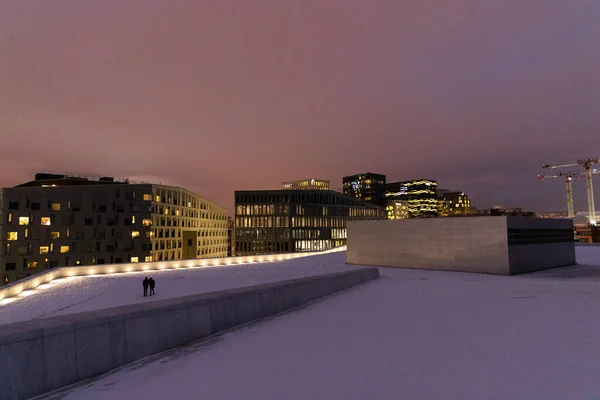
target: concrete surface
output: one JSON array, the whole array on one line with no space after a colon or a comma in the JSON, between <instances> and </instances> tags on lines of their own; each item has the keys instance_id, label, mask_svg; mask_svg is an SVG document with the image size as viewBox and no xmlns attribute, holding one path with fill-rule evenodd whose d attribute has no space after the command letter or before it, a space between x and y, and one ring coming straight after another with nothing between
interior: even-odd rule
<instances>
[{"instance_id":1,"label":"concrete surface","mask_svg":"<svg viewBox=\"0 0 600 400\"><path fill-rule=\"evenodd\" d=\"M0 333L0 357L2 369L0 375L0 400L15 400L26 399L100 374L134 361L214 334L256 319L274 315L328 295L377 278L380 272L375 268L361 268L355 270L280 282L126 306L5 325Z\"/></svg>"},{"instance_id":2,"label":"concrete surface","mask_svg":"<svg viewBox=\"0 0 600 400\"><path fill-rule=\"evenodd\" d=\"M564 220L511 217L478 217L476 218L446 218L414 219L391 221L354 221L348 223L347 264L456 271L505 275L516 274L576 264L572 220Z\"/></svg>"}]
</instances>

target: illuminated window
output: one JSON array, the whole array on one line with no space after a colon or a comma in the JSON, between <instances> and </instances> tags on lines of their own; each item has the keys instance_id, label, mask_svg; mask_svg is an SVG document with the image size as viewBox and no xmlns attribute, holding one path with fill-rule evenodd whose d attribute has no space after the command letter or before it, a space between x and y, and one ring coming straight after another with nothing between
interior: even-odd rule
<instances>
[{"instance_id":1,"label":"illuminated window","mask_svg":"<svg viewBox=\"0 0 600 400\"><path fill-rule=\"evenodd\" d=\"M41 217L41 225L48 226L52 225L51 224L51 221L50 217Z\"/></svg>"},{"instance_id":2,"label":"illuminated window","mask_svg":"<svg viewBox=\"0 0 600 400\"><path fill-rule=\"evenodd\" d=\"M77 265L81 265L82 261L81 263L81 260L76 260L75 264Z\"/></svg>"},{"instance_id":3,"label":"illuminated window","mask_svg":"<svg viewBox=\"0 0 600 400\"><path fill-rule=\"evenodd\" d=\"M142 225L145 226L151 226L152 224L152 220L150 219L143 219L142 221Z\"/></svg>"},{"instance_id":4,"label":"illuminated window","mask_svg":"<svg viewBox=\"0 0 600 400\"><path fill-rule=\"evenodd\" d=\"M7 240L16 241L18 237L18 233L16 232L7 232Z\"/></svg>"},{"instance_id":5,"label":"illuminated window","mask_svg":"<svg viewBox=\"0 0 600 400\"><path fill-rule=\"evenodd\" d=\"M60 246L60 253L68 253L70 250L70 246L66 245L62 246Z\"/></svg>"},{"instance_id":6,"label":"illuminated window","mask_svg":"<svg viewBox=\"0 0 600 400\"><path fill-rule=\"evenodd\" d=\"M66 231L66 237L69 238L70 238L70 228L67 228Z\"/></svg>"},{"instance_id":7,"label":"illuminated window","mask_svg":"<svg viewBox=\"0 0 600 400\"><path fill-rule=\"evenodd\" d=\"M151 201L152 199L152 195L150 194L144 194L143 196L143 200L146 201Z\"/></svg>"},{"instance_id":8,"label":"illuminated window","mask_svg":"<svg viewBox=\"0 0 600 400\"><path fill-rule=\"evenodd\" d=\"M140 236L140 232L138 231L132 231L131 234L132 238L136 238Z\"/></svg>"},{"instance_id":9,"label":"illuminated window","mask_svg":"<svg viewBox=\"0 0 600 400\"><path fill-rule=\"evenodd\" d=\"M131 223L134 224L135 224L135 216L132 216L131 219Z\"/></svg>"},{"instance_id":10,"label":"illuminated window","mask_svg":"<svg viewBox=\"0 0 600 400\"><path fill-rule=\"evenodd\" d=\"M47 255L49 252L49 246L40 246L39 250L39 254L42 255Z\"/></svg>"},{"instance_id":11,"label":"illuminated window","mask_svg":"<svg viewBox=\"0 0 600 400\"><path fill-rule=\"evenodd\" d=\"M29 217L19 217L19 225L28 225L29 223L29 219L30 221Z\"/></svg>"},{"instance_id":12,"label":"illuminated window","mask_svg":"<svg viewBox=\"0 0 600 400\"><path fill-rule=\"evenodd\" d=\"M50 238L53 240L59 239L60 237L60 232L51 232L50 234Z\"/></svg>"},{"instance_id":13,"label":"illuminated window","mask_svg":"<svg viewBox=\"0 0 600 400\"><path fill-rule=\"evenodd\" d=\"M130 263L135 263L139 262L139 257L135 256L137 257L131 257L130 261L132 262Z\"/></svg>"},{"instance_id":14,"label":"illuminated window","mask_svg":"<svg viewBox=\"0 0 600 400\"><path fill-rule=\"evenodd\" d=\"M31 261L27 262L27 268L30 269L34 269L38 267L38 262L36 261Z\"/></svg>"},{"instance_id":15,"label":"illuminated window","mask_svg":"<svg viewBox=\"0 0 600 400\"><path fill-rule=\"evenodd\" d=\"M59 203L52 203L51 207L52 211L60 211L61 209L61 204Z\"/></svg>"},{"instance_id":16,"label":"illuminated window","mask_svg":"<svg viewBox=\"0 0 600 400\"><path fill-rule=\"evenodd\" d=\"M8 213L7 216L7 222L10 223L12 222L12 213Z\"/></svg>"},{"instance_id":17,"label":"illuminated window","mask_svg":"<svg viewBox=\"0 0 600 400\"><path fill-rule=\"evenodd\" d=\"M153 261L153 257L151 256L146 256L145 258L145 262L151 262Z\"/></svg>"},{"instance_id":18,"label":"illuminated window","mask_svg":"<svg viewBox=\"0 0 600 400\"><path fill-rule=\"evenodd\" d=\"M160 202L161 200L160 196L158 195L156 195L155 200L156 202Z\"/></svg>"}]
</instances>

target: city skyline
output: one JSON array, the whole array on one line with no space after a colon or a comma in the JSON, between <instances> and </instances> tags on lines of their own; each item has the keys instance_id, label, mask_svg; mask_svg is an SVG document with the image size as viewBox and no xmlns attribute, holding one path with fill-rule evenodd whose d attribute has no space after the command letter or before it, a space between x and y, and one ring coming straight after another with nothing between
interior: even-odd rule
<instances>
[{"instance_id":1,"label":"city skyline","mask_svg":"<svg viewBox=\"0 0 600 400\"><path fill-rule=\"evenodd\" d=\"M461 1L437 5L350 1L286 3L272 1L242 2L120 2L107 0L102 2L25 3L8 1L0 5L0 130L0 188L25 183L36 171L67 172L128 177L189 188L233 213L234 190L278 189L281 182L312 177L331 181L332 188L341 187L341 177L370 171L387 175L389 182L429 177L438 181L441 188L464 191L479 209L501 204L540 212L566 209L562 183L536 181L542 165L598 156L597 128L600 124L600 47L599 4L556 1L506 2ZM575 209L586 210L585 182L575 184Z\"/></svg>"}]
</instances>

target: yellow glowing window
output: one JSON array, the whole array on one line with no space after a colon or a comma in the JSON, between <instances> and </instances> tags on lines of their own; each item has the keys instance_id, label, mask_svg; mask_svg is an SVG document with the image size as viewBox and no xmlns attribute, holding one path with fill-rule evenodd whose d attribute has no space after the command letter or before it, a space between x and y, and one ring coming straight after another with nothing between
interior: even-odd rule
<instances>
[{"instance_id":1,"label":"yellow glowing window","mask_svg":"<svg viewBox=\"0 0 600 400\"><path fill-rule=\"evenodd\" d=\"M14 241L18 239L18 232L7 232L7 240Z\"/></svg>"},{"instance_id":2,"label":"yellow glowing window","mask_svg":"<svg viewBox=\"0 0 600 400\"><path fill-rule=\"evenodd\" d=\"M160 202L161 200L160 196L158 195L156 195L155 200L156 202Z\"/></svg>"},{"instance_id":3,"label":"yellow glowing window","mask_svg":"<svg viewBox=\"0 0 600 400\"><path fill-rule=\"evenodd\" d=\"M169 214L169 208L165 208L164 210L164 214L167 215Z\"/></svg>"},{"instance_id":4,"label":"yellow glowing window","mask_svg":"<svg viewBox=\"0 0 600 400\"><path fill-rule=\"evenodd\" d=\"M146 256L145 258L145 262L151 262L153 261L153 257L151 256Z\"/></svg>"},{"instance_id":5,"label":"yellow glowing window","mask_svg":"<svg viewBox=\"0 0 600 400\"><path fill-rule=\"evenodd\" d=\"M152 195L150 194L144 194L143 196L143 200L146 201L151 201L152 199Z\"/></svg>"},{"instance_id":6,"label":"yellow glowing window","mask_svg":"<svg viewBox=\"0 0 600 400\"><path fill-rule=\"evenodd\" d=\"M139 257L131 257L130 261L132 262L130 263L135 263L139 262Z\"/></svg>"},{"instance_id":7,"label":"yellow glowing window","mask_svg":"<svg viewBox=\"0 0 600 400\"><path fill-rule=\"evenodd\" d=\"M142 225L145 226L151 226L152 224L152 220L150 219L143 219L142 221Z\"/></svg>"},{"instance_id":8,"label":"yellow glowing window","mask_svg":"<svg viewBox=\"0 0 600 400\"><path fill-rule=\"evenodd\" d=\"M50 234L50 238L53 240L59 239L60 237L60 232L51 232Z\"/></svg>"},{"instance_id":9,"label":"yellow glowing window","mask_svg":"<svg viewBox=\"0 0 600 400\"><path fill-rule=\"evenodd\" d=\"M38 267L38 262L36 261L31 261L27 262L27 268L30 269L34 269Z\"/></svg>"},{"instance_id":10,"label":"yellow glowing window","mask_svg":"<svg viewBox=\"0 0 600 400\"><path fill-rule=\"evenodd\" d=\"M136 238L140 236L140 232L138 231L132 231L131 234L132 238Z\"/></svg>"},{"instance_id":11,"label":"yellow glowing window","mask_svg":"<svg viewBox=\"0 0 600 400\"><path fill-rule=\"evenodd\" d=\"M152 238L154 238L154 231L150 231L149 233L149 237Z\"/></svg>"},{"instance_id":12,"label":"yellow glowing window","mask_svg":"<svg viewBox=\"0 0 600 400\"><path fill-rule=\"evenodd\" d=\"M29 217L19 217L19 225L28 225L29 223L29 219L30 221Z\"/></svg>"},{"instance_id":13,"label":"yellow glowing window","mask_svg":"<svg viewBox=\"0 0 600 400\"><path fill-rule=\"evenodd\" d=\"M12 213L8 213L7 218L7 222L10 223L12 222Z\"/></svg>"},{"instance_id":14,"label":"yellow glowing window","mask_svg":"<svg viewBox=\"0 0 600 400\"><path fill-rule=\"evenodd\" d=\"M39 250L39 254L41 255L45 255L49 253L49 246L40 246Z\"/></svg>"},{"instance_id":15,"label":"yellow glowing window","mask_svg":"<svg viewBox=\"0 0 600 400\"><path fill-rule=\"evenodd\" d=\"M41 225L48 226L52 225L51 224L51 221L50 217L41 217Z\"/></svg>"},{"instance_id":16,"label":"yellow glowing window","mask_svg":"<svg viewBox=\"0 0 600 400\"><path fill-rule=\"evenodd\" d=\"M64 246L60 246L60 253L68 253L70 250L70 246L66 245Z\"/></svg>"},{"instance_id":17,"label":"yellow glowing window","mask_svg":"<svg viewBox=\"0 0 600 400\"><path fill-rule=\"evenodd\" d=\"M52 211L60 211L61 209L61 204L59 203L52 203L51 207Z\"/></svg>"}]
</instances>

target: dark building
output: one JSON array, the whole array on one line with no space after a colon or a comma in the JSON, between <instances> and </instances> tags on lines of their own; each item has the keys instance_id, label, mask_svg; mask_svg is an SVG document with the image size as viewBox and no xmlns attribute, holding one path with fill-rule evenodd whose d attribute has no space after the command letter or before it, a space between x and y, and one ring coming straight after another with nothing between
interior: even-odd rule
<instances>
[{"instance_id":1,"label":"dark building","mask_svg":"<svg viewBox=\"0 0 600 400\"><path fill-rule=\"evenodd\" d=\"M372 203L379 206L385 206L386 202L385 196L386 190L386 176L384 175L366 172L366 173L343 177L343 193L350 196Z\"/></svg>"},{"instance_id":2,"label":"dark building","mask_svg":"<svg viewBox=\"0 0 600 400\"><path fill-rule=\"evenodd\" d=\"M438 217L438 198L437 191L438 185L436 181L425 179L391 183L386 184L386 190L385 197L387 201L392 200L403 200L408 202L408 210L410 218L423 217Z\"/></svg>"},{"instance_id":3,"label":"dark building","mask_svg":"<svg viewBox=\"0 0 600 400\"><path fill-rule=\"evenodd\" d=\"M577 236L578 241L581 243L600 243L600 228L597 226L579 226L575 228Z\"/></svg>"},{"instance_id":4,"label":"dark building","mask_svg":"<svg viewBox=\"0 0 600 400\"><path fill-rule=\"evenodd\" d=\"M231 217L228 217L227 226L227 256L230 257L235 256L235 230L234 223Z\"/></svg>"},{"instance_id":5,"label":"dark building","mask_svg":"<svg viewBox=\"0 0 600 400\"><path fill-rule=\"evenodd\" d=\"M489 209L480 210L478 214L482 216L507 216L530 217L536 217L534 212L523 211L519 208L506 209L501 207L493 207Z\"/></svg>"},{"instance_id":6,"label":"dark building","mask_svg":"<svg viewBox=\"0 0 600 400\"><path fill-rule=\"evenodd\" d=\"M331 190L272 190L268 191L235 191L235 250L237 256L297 252L305 252L326 250L346 244L346 223L350 220L386 219L386 209Z\"/></svg>"},{"instance_id":7,"label":"dark building","mask_svg":"<svg viewBox=\"0 0 600 400\"><path fill-rule=\"evenodd\" d=\"M438 216L442 217L465 216L475 215L470 200L467 195L463 192L458 191L438 190Z\"/></svg>"}]
</instances>

